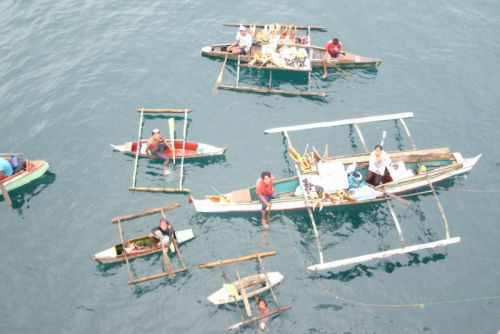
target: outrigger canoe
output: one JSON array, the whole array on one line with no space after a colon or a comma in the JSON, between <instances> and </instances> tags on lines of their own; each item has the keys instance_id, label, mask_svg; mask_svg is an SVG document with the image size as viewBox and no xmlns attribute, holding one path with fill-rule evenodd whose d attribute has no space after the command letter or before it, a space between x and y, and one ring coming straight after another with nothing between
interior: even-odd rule
<instances>
[{"instance_id":1,"label":"outrigger canoe","mask_svg":"<svg viewBox=\"0 0 500 334\"><path fill-rule=\"evenodd\" d=\"M49 169L49 165L46 161L40 160L25 160L26 167L22 170L17 173L5 178L1 180L5 187L8 192L26 185L35 180L41 177Z\"/></svg>"},{"instance_id":2,"label":"outrigger canoe","mask_svg":"<svg viewBox=\"0 0 500 334\"><path fill-rule=\"evenodd\" d=\"M376 67L380 65L383 59L361 56L347 51L344 58L340 59L330 59L327 64L329 68L333 68L337 67L344 68L363 68ZM206 46L201 49L201 54L208 57L224 59L227 53L227 48L229 47L230 43L221 44ZM311 60L311 66L314 68L323 68L323 58L326 52L324 48L316 46L311 46L312 55ZM252 60L254 54L261 51L261 47L260 43L254 43L251 48L249 55L240 56L240 63L247 63ZM227 59L237 61L239 56L234 54L229 54Z\"/></svg>"},{"instance_id":3,"label":"outrigger canoe","mask_svg":"<svg viewBox=\"0 0 500 334\"><path fill-rule=\"evenodd\" d=\"M464 158L460 152L452 152L448 147L417 150L404 119L413 117L413 113L402 113L309 124L269 129L264 133L283 133L288 140L288 132L340 126L355 126L366 153L328 157L321 157L315 150L309 155L301 157L288 142L288 150L292 158L302 171L294 177L275 181L274 186L279 198L272 200L272 211L296 210L358 204L388 200L391 194L414 193L429 187L433 184L469 172L476 165L482 154L469 158ZM400 121L412 143L413 149L387 152L394 164L386 167L391 175L386 182L376 187L372 187L362 182L367 172L370 154L358 125L368 123L391 120ZM210 195L203 199L196 199L191 196L189 200L198 212L256 212L261 210L261 206L253 186L222 194Z\"/></svg>"},{"instance_id":4,"label":"outrigger canoe","mask_svg":"<svg viewBox=\"0 0 500 334\"><path fill-rule=\"evenodd\" d=\"M162 247L154 244L148 235L128 240L128 242L132 242L141 248L127 253L128 258L129 260L148 255L162 252ZM125 261L125 257L123 245L121 243L95 254L91 259L103 264L112 263L116 263ZM192 229L186 229L186 230L175 231L175 237L179 245L193 239L194 235Z\"/></svg>"},{"instance_id":5,"label":"outrigger canoe","mask_svg":"<svg viewBox=\"0 0 500 334\"><path fill-rule=\"evenodd\" d=\"M393 181L385 183L376 190L366 187L358 197L349 191L348 178L345 168L354 163L359 166L355 170L364 177L367 171L369 154L332 157L320 164L320 172L306 173L303 178L310 184L327 189L330 185L323 181L328 178L322 173L324 169L326 174L333 169L336 183L341 185L334 195L319 202L310 202L306 205L301 191L298 176L275 181L274 186L280 198L272 200L272 211L293 210L298 210L320 206L325 207L357 204L380 201L388 199L385 193L397 194L415 191L429 186L429 182L436 183L467 172L473 168L479 159L480 155L465 160L459 152L452 152L447 148L387 152L392 160L398 162L399 178L394 172ZM191 197L192 202L198 212L257 212L262 210L254 186L219 195L211 195L204 199L197 200ZM422 165L426 166L427 172L420 174L416 173Z\"/></svg>"},{"instance_id":6,"label":"outrigger canoe","mask_svg":"<svg viewBox=\"0 0 500 334\"><path fill-rule=\"evenodd\" d=\"M207 298L210 302L216 305L224 304L234 302L242 301L243 297L240 291L242 288L245 290L247 299L248 298L254 297L266 291L280 283L283 279L283 275L278 272L267 272L270 284L266 282L266 275L262 273L245 277L235 281L230 284L225 284L225 286L212 294Z\"/></svg>"},{"instance_id":7,"label":"outrigger canoe","mask_svg":"<svg viewBox=\"0 0 500 334\"><path fill-rule=\"evenodd\" d=\"M218 156L223 156L226 151L226 147L222 148L207 144L189 141L186 141L185 145L185 159L190 159L207 157ZM115 150L126 154L135 156L137 149L137 141L131 141L121 145L115 145L111 144L111 147ZM174 142L175 154L175 158L181 159L183 155L183 140L175 140ZM140 140L140 146L139 157L150 157L146 152L147 140ZM169 158L173 158L173 152L168 146L164 152ZM172 143L168 139L167 142Z\"/></svg>"}]
</instances>

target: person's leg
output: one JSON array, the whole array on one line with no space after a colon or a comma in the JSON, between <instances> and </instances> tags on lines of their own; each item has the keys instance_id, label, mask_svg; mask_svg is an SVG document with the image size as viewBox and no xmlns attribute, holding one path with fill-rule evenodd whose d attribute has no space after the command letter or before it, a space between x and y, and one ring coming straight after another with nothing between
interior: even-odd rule
<instances>
[{"instance_id":1,"label":"person's leg","mask_svg":"<svg viewBox=\"0 0 500 334\"><path fill-rule=\"evenodd\" d=\"M328 52L326 52L324 57L323 60L323 68L324 72L323 74L323 78L326 78L327 76L327 64L328 56Z\"/></svg>"},{"instance_id":2,"label":"person's leg","mask_svg":"<svg viewBox=\"0 0 500 334\"><path fill-rule=\"evenodd\" d=\"M374 175L373 185L376 186L377 186L381 183L383 176L384 175L378 175L380 174L373 173Z\"/></svg>"},{"instance_id":3,"label":"person's leg","mask_svg":"<svg viewBox=\"0 0 500 334\"><path fill-rule=\"evenodd\" d=\"M370 171L369 170L366 176L364 181L369 184L374 185L374 178L376 174Z\"/></svg>"}]
</instances>

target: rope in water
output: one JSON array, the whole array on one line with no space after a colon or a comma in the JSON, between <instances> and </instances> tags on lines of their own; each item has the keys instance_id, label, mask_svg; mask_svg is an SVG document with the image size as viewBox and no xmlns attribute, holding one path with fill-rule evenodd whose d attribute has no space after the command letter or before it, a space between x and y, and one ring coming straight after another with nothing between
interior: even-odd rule
<instances>
[{"instance_id":1,"label":"rope in water","mask_svg":"<svg viewBox=\"0 0 500 334\"><path fill-rule=\"evenodd\" d=\"M474 189L470 188L468 189L452 189L440 188L439 190L451 191L458 192L465 192L484 193L500 193L500 189ZM438 190L437 187L436 190Z\"/></svg>"},{"instance_id":2,"label":"rope in water","mask_svg":"<svg viewBox=\"0 0 500 334\"><path fill-rule=\"evenodd\" d=\"M430 306L462 303L495 300L500 299L500 295L478 297L474 298L469 298L450 300L408 304L387 304L363 302L343 297L337 294L321 282L317 280L312 280L312 282L322 289L325 292L330 295L336 300L342 301L349 304L368 307L389 308L424 308ZM310 273L306 270L307 266L303 257L300 253L297 247L290 228L289 223L285 222L290 240L299 261L301 265L309 276ZM284 212L282 209L282 213L284 216Z\"/></svg>"}]
</instances>

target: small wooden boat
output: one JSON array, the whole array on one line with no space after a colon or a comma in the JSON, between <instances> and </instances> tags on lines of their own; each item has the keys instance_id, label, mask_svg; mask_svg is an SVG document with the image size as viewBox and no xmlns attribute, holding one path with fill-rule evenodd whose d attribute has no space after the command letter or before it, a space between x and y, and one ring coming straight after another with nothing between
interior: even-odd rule
<instances>
[{"instance_id":1,"label":"small wooden boat","mask_svg":"<svg viewBox=\"0 0 500 334\"><path fill-rule=\"evenodd\" d=\"M35 180L41 177L49 169L49 165L46 161L40 160L25 160L26 167L22 170L17 173L12 175L8 177L3 178L2 182L8 192L26 185Z\"/></svg>"},{"instance_id":2,"label":"small wooden boat","mask_svg":"<svg viewBox=\"0 0 500 334\"><path fill-rule=\"evenodd\" d=\"M189 141L185 141L185 159L203 158L204 157L221 156L225 154L226 148L217 147L207 144ZM111 144L111 147L115 150L126 154L135 156L137 148L137 141L131 141L121 145L115 145ZM183 155L183 140L174 140L175 155L176 159L181 159ZM140 140L140 146L139 157L150 157L146 152L147 140ZM173 158L173 152L168 146L164 152L169 158ZM172 143L168 139L167 142Z\"/></svg>"},{"instance_id":3,"label":"small wooden boat","mask_svg":"<svg viewBox=\"0 0 500 334\"><path fill-rule=\"evenodd\" d=\"M278 272L267 272L270 284L266 283L266 275L262 273L245 277L235 281L228 285L226 285L212 294L207 298L210 302L216 305L224 304L234 302L242 301L243 297L240 291L242 288L245 290L247 299L248 298L254 297L270 289L281 282L283 280L283 276Z\"/></svg>"},{"instance_id":4,"label":"small wooden boat","mask_svg":"<svg viewBox=\"0 0 500 334\"><path fill-rule=\"evenodd\" d=\"M154 244L148 235L128 240L128 241L142 248L127 253L128 258L129 260L155 253L162 253L162 247ZM92 259L102 264L122 262L125 261L125 257L123 245L121 243L95 254ZM175 231L175 236L179 244L186 242L194 238L194 235L192 229L186 229L186 230ZM170 249L169 253L173 251Z\"/></svg>"},{"instance_id":5,"label":"small wooden boat","mask_svg":"<svg viewBox=\"0 0 500 334\"><path fill-rule=\"evenodd\" d=\"M341 68L363 68L376 67L381 64L382 60L378 58L367 57L348 52L346 52L344 58L340 59L330 59L327 66L330 68L340 67ZM224 59L226 57L227 49L230 43L220 44L202 47L201 54L208 57ZM314 68L323 68L323 58L326 52L324 48L316 46L311 46L311 66ZM249 55L240 56L240 63L247 63L254 57L251 55L261 51L261 43L254 43L251 48ZM238 55L229 54L227 59L237 61L238 59Z\"/></svg>"}]
</instances>

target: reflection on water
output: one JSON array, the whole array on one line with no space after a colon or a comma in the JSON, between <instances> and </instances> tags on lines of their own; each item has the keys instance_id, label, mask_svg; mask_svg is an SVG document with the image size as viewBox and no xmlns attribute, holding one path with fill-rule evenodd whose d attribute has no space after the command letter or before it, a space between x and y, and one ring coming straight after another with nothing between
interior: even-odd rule
<instances>
[{"instance_id":1,"label":"reflection on water","mask_svg":"<svg viewBox=\"0 0 500 334\"><path fill-rule=\"evenodd\" d=\"M23 214L23 210L29 208L29 202L35 197L39 194L47 187L54 182L56 178L56 174L49 171L47 171L44 175L26 185L12 191L9 194L12 201L12 206L19 214L21 217Z\"/></svg>"}]
</instances>

